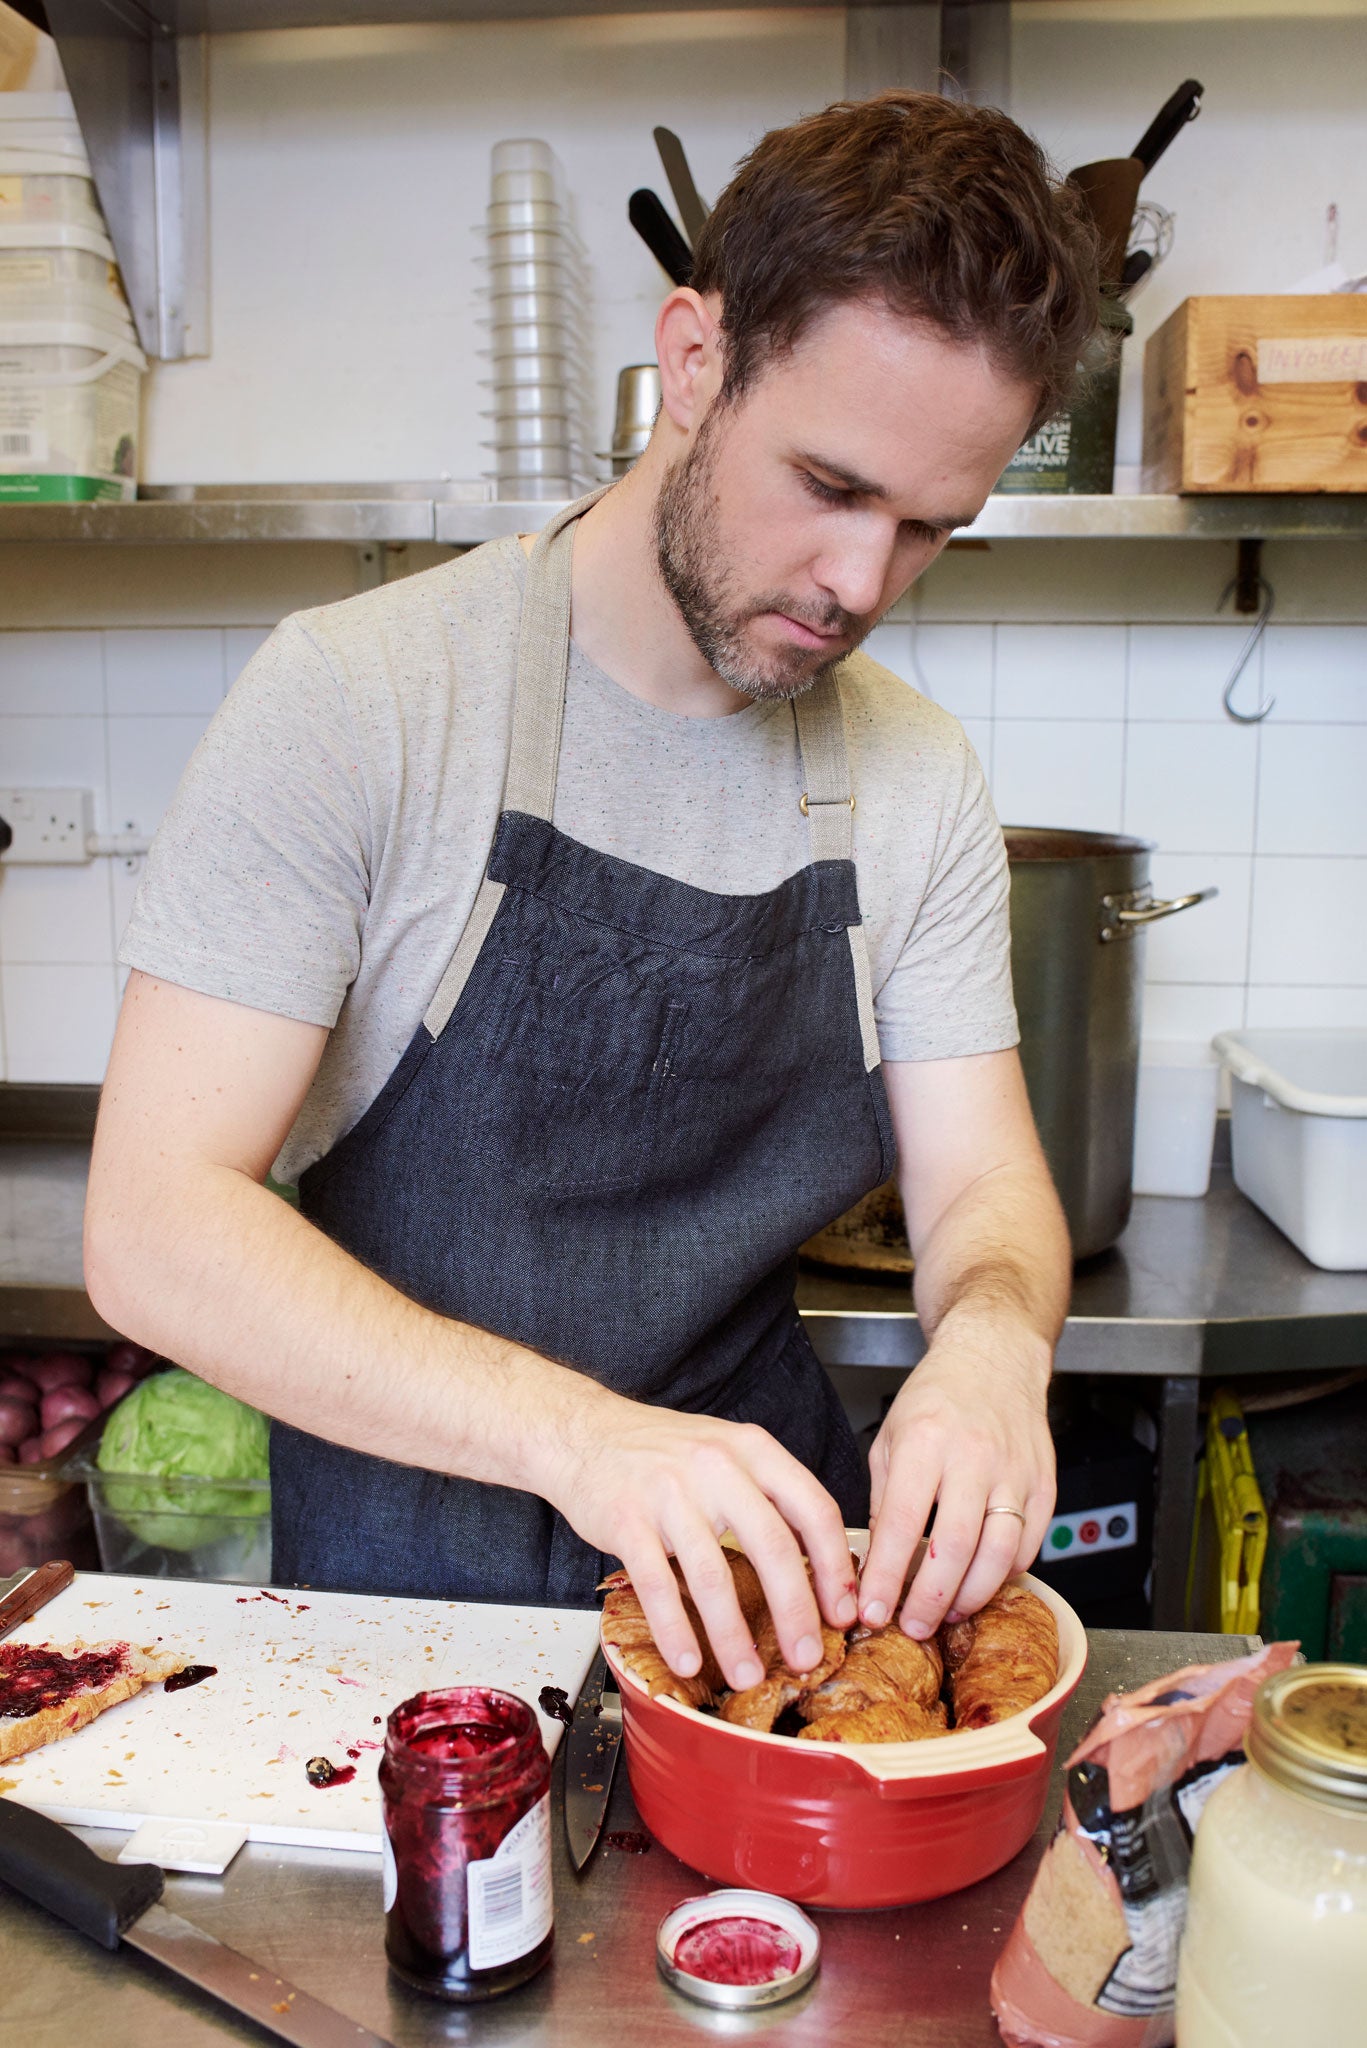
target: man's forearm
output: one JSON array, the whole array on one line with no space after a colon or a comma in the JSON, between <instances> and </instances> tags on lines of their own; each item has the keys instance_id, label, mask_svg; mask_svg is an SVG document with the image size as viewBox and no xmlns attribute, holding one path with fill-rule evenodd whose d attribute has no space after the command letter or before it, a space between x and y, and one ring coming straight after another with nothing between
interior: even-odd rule
<instances>
[{"instance_id":1,"label":"man's forearm","mask_svg":"<svg viewBox=\"0 0 1367 2048\"><path fill-rule=\"evenodd\" d=\"M598 1407L624 1405L591 1380L507 1340L422 1309L355 1260L282 1201L235 1168L199 1163L168 1174L153 1192L96 1172L87 1214L87 1283L97 1308L115 1327L282 1421L388 1460L544 1492L557 1456Z\"/></svg>"},{"instance_id":2,"label":"man's forearm","mask_svg":"<svg viewBox=\"0 0 1367 2048\"><path fill-rule=\"evenodd\" d=\"M1071 1267L1067 1230L1057 1196L1042 1166L1025 1165L991 1170L964 1190L938 1220L924 1245L917 1247L914 1287L916 1306L928 1341L947 1326L987 1344L1009 1345L1022 1361L1037 1358L1045 1377L1067 1312Z\"/></svg>"}]
</instances>

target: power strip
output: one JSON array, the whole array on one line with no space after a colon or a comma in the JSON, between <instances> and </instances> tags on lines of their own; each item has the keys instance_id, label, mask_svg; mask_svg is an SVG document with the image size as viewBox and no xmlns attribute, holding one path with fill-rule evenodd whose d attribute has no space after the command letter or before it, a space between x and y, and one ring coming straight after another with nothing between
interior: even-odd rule
<instances>
[{"instance_id":1,"label":"power strip","mask_svg":"<svg viewBox=\"0 0 1367 2048\"><path fill-rule=\"evenodd\" d=\"M1056 1515L1048 1526L1040 1552L1041 1562L1058 1562L1136 1546L1138 1537L1138 1505L1132 1501Z\"/></svg>"}]
</instances>

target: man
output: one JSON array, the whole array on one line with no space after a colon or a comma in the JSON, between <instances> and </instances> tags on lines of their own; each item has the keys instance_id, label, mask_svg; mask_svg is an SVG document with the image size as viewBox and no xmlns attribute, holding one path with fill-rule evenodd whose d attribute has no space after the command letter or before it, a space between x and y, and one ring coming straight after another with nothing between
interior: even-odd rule
<instances>
[{"instance_id":1,"label":"man","mask_svg":"<svg viewBox=\"0 0 1367 2048\"><path fill-rule=\"evenodd\" d=\"M676 1558L730 1684L761 1675L717 1542L729 1527L758 1565L791 1666L817 1661L817 1621L900 1620L916 1636L979 1604L1034 1556L1053 1504L1045 1389L1067 1295L1067 1240L1022 1089L1010 992L1004 851L978 766L954 721L852 649L984 500L1014 449L1059 406L1096 312L1092 245L1028 139L1001 114L895 92L767 135L720 200L698 250L693 288L672 291L656 324L664 404L649 449L630 476L527 542L497 543L420 577L285 622L241 678L197 753L155 845L122 954L132 971L105 1090L88 1206L87 1282L111 1322L271 1414L276 1575L402 1593L587 1601L607 1559L625 1561L671 1667L695 1672L700 1652L668 1561ZM890 1173L898 1161L929 1353L892 1406L866 1472L792 1307L798 1243ZM875 1535L857 1588L842 1530L870 1508ZM302 1196L297 1214L262 1187L276 1156ZM934 1538L899 1610L908 1563L934 1509Z\"/></svg>"}]
</instances>

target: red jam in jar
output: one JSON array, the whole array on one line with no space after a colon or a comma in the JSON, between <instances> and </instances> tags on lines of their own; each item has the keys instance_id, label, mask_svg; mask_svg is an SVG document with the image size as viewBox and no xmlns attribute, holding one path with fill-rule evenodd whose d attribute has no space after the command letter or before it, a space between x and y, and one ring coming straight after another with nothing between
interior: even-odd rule
<instances>
[{"instance_id":1,"label":"red jam in jar","mask_svg":"<svg viewBox=\"0 0 1367 2048\"><path fill-rule=\"evenodd\" d=\"M390 1713L379 1776L384 1808L386 1951L391 1967L405 1982L434 1995L461 2002L491 1998L528 1980L549 1961L554 1941L549 1812L549 1765L535 1712L518 1697L487 1688L467 1687L421 1692Z\"/></svg>"}]
</instances>

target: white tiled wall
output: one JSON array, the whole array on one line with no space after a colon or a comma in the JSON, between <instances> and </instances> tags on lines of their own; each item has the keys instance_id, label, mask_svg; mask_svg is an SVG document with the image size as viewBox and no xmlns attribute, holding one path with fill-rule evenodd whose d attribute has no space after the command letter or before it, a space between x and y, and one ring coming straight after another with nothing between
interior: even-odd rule
<instances>
[{"instance_id":1,"label":"white tiled wall","mask_svg":"<svg viewBox=\"0 0 1367 2048\"><path fill-rule=\"evenodd\" d=\"M152 833L169 801L186 761L227 685L268 629L204 628L0 632L0 782L12 787L79 786L93 792L96 830ZM0 875L0 1016L3 1020L4 1078L14 1081L93 1081L103 1074L119 994L114 954L137 879L125 862L100 858L83 867L5 866Z\"/></svg>"},{"instance_id":2,"label":"white tiled wall","mask_svg":"<svg viewBox=\"0 0 1367 2048\"><path fill-rule=\"evenodd\" d=\"M1273 626L1242 680L1248 705L1273 692L1276 706L1264 724L1241 726L1224 716L1219 694L1246 627L1128 620L1041 622L982 618L921 619L958 572L948 564L871 639L874 655L963 718L1006 822L1121 830L1155 841L1154 890L1173 895L1214 884L1219 898L1157 927L1147 936L1146 1030L1155 1037L1200 1038L1231 1024L1367 1024L1367 621ZM267 628L263 625L0 631L0 783L88 786L94 791L97 829L153 831L204 724ZM121 861L100 860L80 869L11 868L0 871L0 999L6 1079L94 1081L103 1071L119 992L114 952L137 879ZM1002 597L996 569L976 591L979 611ZM1077 603L1075 579L1060 578L1058 609Z\"/></svg>"},{"instance_id":3,"label":"white tiled wall","mask_svg":"<svg viewBox=\"0 0 1367 2048\"><path fill-rule=\"evenodd\" d=\"M1073 624L918 622L900 616L877 630L870 651L964 718L1005 822L1124 831L1157 843L1151 874L1157 895L1175 895L1214 885L1219 898L1156 926L1147 937L1145 1030L1156 1038L1199 1038L1238 1024L1367 1024L1367 623L1272 626L1241 679L1236 705L1256 708L1265 689L1277 702L1265 722L1241 726L1220 706L1224 681L1249 632L1245 625L1128 622Z\"/></svg>"}]
</instances>

